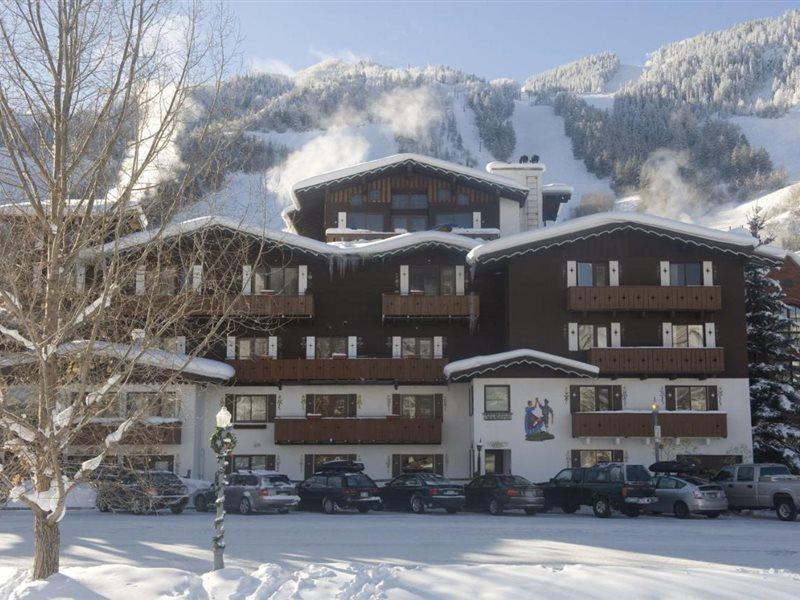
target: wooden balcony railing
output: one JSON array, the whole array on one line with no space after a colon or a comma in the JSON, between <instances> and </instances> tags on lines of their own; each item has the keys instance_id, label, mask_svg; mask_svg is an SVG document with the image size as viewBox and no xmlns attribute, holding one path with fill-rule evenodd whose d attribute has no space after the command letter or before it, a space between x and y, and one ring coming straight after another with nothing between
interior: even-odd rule
<instances>
[{"instance_id":1,"label":"wooden balcony railing","mask_svg":"<svg viewBox=\"0 0 800 600\"><path fill-rule=\"evenodd\" d=\"M384 418L275 418L275 444L441 444L442 421L438 419L416 419L396 417Z\"/></svg>"},{"instance_id":2,"label":"wooden balcony railing","mask_svg":"<svg viewBox=\"0 0 800 600\"><path fill-rule=\"evenodd\" d=\"M300 295L235 295L222 298L215 298L201 295L173 296L162 296L153 298L146 296L128 296L126 300L132 313L145 312L151 304L158 309L173 305L187 308L187 315L192 316L200 316L219 315L227 312L232 315L265 316L303 318L310 318L314 316L314 298L312 294Z\"/></svg>"},{"instance_id":3,"label":"wooden balcony railing","mask_svg":"<svg viewBox=\"0 0 800 600\"><path fill-rule=\"evenodd\" d=\"M382 311L383 317L402 318L408 318L419 317L424 318L447 317L477 317L479 313L479 296L475 294L435 296L415 295L382 294Z\"/></svg>"},{"instance_id":4,"label":"wooden balcony railing","mask_svg":"<svg viewBox=\"0 0 800 600\"><path fill-rule=\"evenodd\" d=\"M568 310L581 311L717 311L722 309L721 286L618 286L616 287L568 287L567 292Z\"/></svg>"},{"instance_id":5,"label":"wooden balcony railing","mask_svg":"<svg viewBox=\"0 0 800 600\"><path fill-rule=\"evenodd\" d=\"M724 348L672 348L650 347L630 347L628 348L590 348L587 358L589 363L599 367L601 375L637 375L641 376L654 375L714 375L724 371Z\"/></svg>"},{"instance_id":6,"label":"wooden balcony railing","mask_svg":"<svg viewBox=\"0 0 800 600\"><path fill-rule=\"evenodd\" d=\"M626 412L584 412L572 414L572 437L654 437L654 418L651 412L632 413ZM662 437L680 438L704 437L727 438L727 414L716 412L659 412L659 421Z\"/></svg>"},{"instance_id":7,"label":"wooden balcony railing","mask_svg":"<svg viewBox=\"0 0 800 600\"><path fill-rule=\"evenodd\" d=\"M270 382L317 381L394 381L406 383L435 383L444 382L443 369L449 359L396 358L312 359L285 359L230 360L226 362L236 369L235 381L241 384L257 384Z\"/></svg>"},{"instance_id":8,"label":"wooden balcony railing","mask_svg":"<svg viewBox=\"0 0 800 600\"><path fill-rule=\"evenodd\" d=\"M161 424L142 423L133 425L122 437L121 444L127 444L145 445L152 444L180 444L182 437L182 422L170 422ZM116 430L120 423L89 423L80 430L72 443L76 445L95 445L103 443L106 436Z\"/></svg>"}]
</instances>

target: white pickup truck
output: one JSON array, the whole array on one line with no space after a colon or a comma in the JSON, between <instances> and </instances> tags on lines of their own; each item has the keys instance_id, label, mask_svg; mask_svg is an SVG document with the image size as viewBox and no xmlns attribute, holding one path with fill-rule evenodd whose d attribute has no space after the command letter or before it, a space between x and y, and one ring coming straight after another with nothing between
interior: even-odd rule
<instances>
[{"instance_id":1,"label":"white pickup truck","mask_svg":"<svg viewBox=\"0 0 800 600\"><path fill-rule=\"evenodd\" d=\"M774 509L779 519L786 521L795 521L800 504L800 477L794 476L785 465L770 463L749 463L726 466L712 479L722 486L728 499L729 508L733 510L748 509Z\"/></svg>"}]
</instances>

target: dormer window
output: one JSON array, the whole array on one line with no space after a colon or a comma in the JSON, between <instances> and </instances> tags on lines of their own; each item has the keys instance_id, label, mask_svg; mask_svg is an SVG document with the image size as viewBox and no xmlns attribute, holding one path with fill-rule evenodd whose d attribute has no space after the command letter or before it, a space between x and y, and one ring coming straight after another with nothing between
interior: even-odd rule
<instances>
[{"instance_id":1,"label":"dormer window","mask_svg":"<svg viewBox=\"0 0 800 600\"><path fill-rule=\"evenodd\" d=\"M392 209L411 210L426 210L428 207L428 197L426 192L414 192L408 193L404 192L402 193L392 193L391 203Z\"/></svg>"}]
</instances>

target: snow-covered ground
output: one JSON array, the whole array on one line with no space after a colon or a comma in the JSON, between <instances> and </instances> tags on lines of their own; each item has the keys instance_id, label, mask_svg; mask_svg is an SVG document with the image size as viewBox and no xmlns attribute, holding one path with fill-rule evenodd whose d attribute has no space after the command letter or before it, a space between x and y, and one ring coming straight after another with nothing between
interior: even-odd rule
<instances>
[{"instance_id":1,"label":"snow-covered ground","mask_svg":"<svg viewBox=\"0 0 800 600\"><path fill-rule=\"evenodd\" d=\"M795 181L800 180L800 149L798 145L800 138L800 107L796 107L784 115L775 119L752 116L737 116L730 119L740 126L751 145L755 147L764 147L769 153L774 165L786 169L790 180Z\"/></svg>"},{"instance_id":2,"label":"snow-covered ground","mask_svg":"<svg viewBox=\"0 0 800 600\"><path fill-rule=\"evenodd\" d=\"M573 201L579 199L583 194L597 192L613 195L608 179L600 179L588 171L584 163L574 157L570 139L565 135L563 119L555 114L552 107L544 105L532 105L526 101L517 101L512 121L516 136L516 146L512 156L539 154L541 161L547 166L544 178L546 183L565 183L573 187Z\"/></svg>"},{"instance_id":3,"label":"snow-covered ground","mask_svg":"<svg viewBox=\"0 0 800 600\"><path fill-rule=\"evenodd\" d=\"M45 584L25 584L23 568L29 565L32 548L30 515L22 511L0 512L0 598L212 598L356 598L573 597L602 598L635 597L795 598L800 596L800 523L782 523L771 514L682 521L669 517L595 519L590 513L505 516L385 513L324 515L315 513L294 513L287 515L229 515L226 520L227 570L219 574L198 576L209 569L212 515L189 512L182 515L136 516L73 511L62 521L62 574Z\"/></svg>"}]
</instances>

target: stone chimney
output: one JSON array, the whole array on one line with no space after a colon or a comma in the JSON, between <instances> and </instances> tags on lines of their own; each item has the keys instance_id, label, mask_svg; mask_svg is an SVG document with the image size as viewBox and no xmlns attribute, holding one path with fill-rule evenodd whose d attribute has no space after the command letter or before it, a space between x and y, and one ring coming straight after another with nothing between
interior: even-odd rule
<instances>
[{"instance_id":1,"label":"stone chimney","mask_svg":"<svg viewBox=\"0 0 800 600\"><path fill-rule=\"evenodd\" d=\"M499 161L490 162L486 166L486 170L490 173L506 177L526 186L529 190L526 201L519 211L519 222L517 231L525 231L535 229L543 226L542 217L542 184L545 165L538 162L538 156L533 156L536 162L532 162L527 156L522 156L519 163L507 163ZM505 235L505 229L510 233L514 233L513 227L508 221L509 210L501 205L501 234ZM506 215L505 227L503 221L504 211Z\"/></svg>"}]
</instances>

